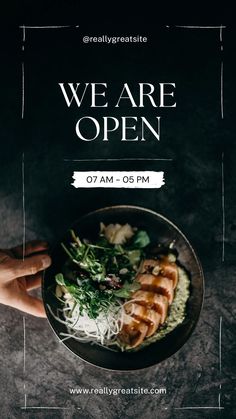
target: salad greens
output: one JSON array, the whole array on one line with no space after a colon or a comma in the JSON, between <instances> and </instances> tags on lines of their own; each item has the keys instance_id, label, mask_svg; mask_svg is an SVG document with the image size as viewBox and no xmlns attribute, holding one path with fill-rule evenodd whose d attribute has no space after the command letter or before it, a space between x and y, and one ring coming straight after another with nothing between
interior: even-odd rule
<instances>
[{"instance_id":1,"label":"salad greens","mask_svg":"<svg viewBox=\"0 0 236 419\"><path fill-rule=\"evenodd\" d=\"M130 298L132 292L140 288L140 284L134 280L141 260L145 257L145 249L150 242L147 232L143 230L136 230L131 237L122 244L118 244L110 243L104 234L100 233L98 240L94 243L87 240L81 240L71 229L71 236L72 240L69 245L61 244L68 257L61 273L58 273L55 277L56 282L64 293L69 293L73 299L75 304L78 305L81 314L85 313L91 318L95 319L101 311L105 311L109 308L110 304L119 298L123 299Z\"/></svg>"}]
</instances>

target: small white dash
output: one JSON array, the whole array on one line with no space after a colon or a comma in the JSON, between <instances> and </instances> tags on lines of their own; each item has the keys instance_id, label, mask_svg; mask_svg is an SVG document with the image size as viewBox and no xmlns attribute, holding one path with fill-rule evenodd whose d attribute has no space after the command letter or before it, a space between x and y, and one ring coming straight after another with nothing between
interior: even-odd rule
<instances>
[{"instance_id":1,"label":"small white dash","mask_svg":"<svg viewBox=\"0 0 236 419\"><path fill-rule=\"evenodd\" d=\"M26 361L25 363L26 357L25 358L26 353L26 333L25 322L25 318L23 315L23 372L25 375L26 367Z\"/></svg>"},{"instance_id":2,"label":"small white dash","mask_svg":"<svg viewBox=\"0 0 236 419\"><path fill-rule=\"evenodd\" d=\"M221 375L221 371L222 357L222 347L221 349L222 343L222 316L220 316L219 332L219 365L220 373Z\"/></svg>"},{"instance_id":3,"label":"small white dash","mask_svg":"<svg viewBox=\"0 0 236 419\"><path fill-rule=\"evenodd\" d=\"M224 188L225 190L224 183L224 154L222 151L221 168L221 175L222 179L221 190L222 198L221 202L222 206L222 262L224 262L225 258L225 195Z\"/></svg>"},{"instance_id":4,"label":"small white dash","mask_svg":"<svg viewBox=\"0 0 236 419\"><path fill-rule=\"evenodd\" d=\"M26 224L25 205L25 165L24 152L22 155L22 221L23 227L22 248L22 258L23 262L25 258L25 253L26 235Z\"/></svg>"},{"instance_id":5,"label":"small white dash","mask_svg":"<svg viewBox=\"0 0 236 419\"><path fill-rule=\"evenodd\" d=\"M71 408L67 407L58 407L42 406L27 406L25 407L26 406L20 408L25 410L36 409L47 409L51 410L52 409L57 410L61 409L59 410L66 410Z\"/></svg>"},{"instance_id":6,"label":"small white dash","mask_svg":"<svg viewBox=\"0 0 236 419\"><path fill-rule=\"evenodd\" d=\"M186 410L203 409L207 409L220 410L224 409L224 407L214 406L198 406L198 407L193 406L191 407L176 407L173 409L178 410Z\"/></svg>"},{"instance_id":7,"label":"small white dash","mask_svg":"<svg viewBox=\"0 0 236 419\"><path fill-rule=\"evenodd\" d=\"M25 42L25 25L22 26L23 32L23 42Z\"/></svg>"},{"instance_id":8,"label":"small white dash","mask_svg":"<svg viewBox=\"0 0 236 419\"><path fill-rule=\"evenodd\" d=\"M95 162L112 161L171 161L174 159L166 158L110 158L104 159L100 158L102 159L63 159L64 161L69 162L77 161L80 162Z\"/></svg>"},{"instance_id":9,"label":"small white dash","mask_svg":"<svg viewBox=\"0 0 236 419\"><path fill-rule=\"evenodd\" d=\"M221 85L221 118L224 119L224 115L223 102L223 60L221 63L221 74L220 78L221 82L220 81Z\"/></svg>"},{"instance_id":10,"label":"small white dash","mask_svg":"<svg viewBox=\"0 0 236 419\"><path fill-rule=\"evenodd\" d=\"M220 29L220 42L222 42L222 30L223 28L221 24Z\"/></svg>"},{"instance_id":11,"label":"small white dash","mask_svg":"<svg viewBox=\"0 0 236 419\"><path fill-rule=\"evenodd\" d=\"M24 119L24 99L25 101L24 96L24 86L25 82L24 75L24 62L22 62L22 105L21 114L21 118Z\"/></svg>"},{"instance_id":12,"label":"small white dash","mask_svg":"<svg viewBox=\"0 0 236 419\"><path fill-rule=\"evenodd\" d=\"M64 28L68 28L73 26L70 25L58 25L42 26L27 26L21 25L18 27L22 28L31 29L51 29Z\"/></svg>"},{"instance_id":13,"label":"small white dash","mask_svg":"<svg viewBox=\"0 0 236 419\"><path fill-rule=\"evenodd\" d=\"M189 25L191 26L181 25L176 25L174 26L179 28L194 29L222 29L227 27L222 25L218 26L193 26Z\"/></svg>"}]
</instances>

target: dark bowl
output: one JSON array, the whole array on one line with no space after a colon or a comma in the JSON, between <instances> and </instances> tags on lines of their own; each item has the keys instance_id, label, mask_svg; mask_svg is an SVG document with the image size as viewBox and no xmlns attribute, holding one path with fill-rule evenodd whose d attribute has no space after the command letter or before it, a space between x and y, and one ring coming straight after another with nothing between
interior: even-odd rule
<instances>
[{"instance_id":1,"label":"dark bowl","mask_svg":"<svg viewBox=\"0 0 236 419\"><path fill-rule=\"evenodd\" d=\"M134 206L124 205L119 206L107 207L89 213L79 219L75 224L73 228L78 235L83 238L92 238L97 236L99 231L99 223L103 222L104 224L117 223L123 224L128 223L136 227L145 229L148 233L152 242L167 245L174 240L176 249L178 253L178 261L189 273L191 282L190 289L190 296L187 303L186 312L186 317L183 323L178 326L161 340L151 344L138 351L132 352L123 352L113 351L99 345L87 343L82 343L70 338L62 343L75 354L84 360L92 364L103 368L115 370L133 370L145 368L159 363L169 357L181 348L189 338L197 323L202 306L204 290L204 279L202 269L198 259L191 245L181 231L171 222L160 214L148 209ZM47 304L55 311L56 308L60 308L60 303L49 289L53 283L55 274L61 271L62 266L66 260L66 256L59 243L52 253L52 266L47 270L43 281L42 292L46 312L49 322L60 340L60 332L67 332L66 326L55 320L48 309ZM67 235L62 241L68 241Z\"/></svg>"}]
</instances>

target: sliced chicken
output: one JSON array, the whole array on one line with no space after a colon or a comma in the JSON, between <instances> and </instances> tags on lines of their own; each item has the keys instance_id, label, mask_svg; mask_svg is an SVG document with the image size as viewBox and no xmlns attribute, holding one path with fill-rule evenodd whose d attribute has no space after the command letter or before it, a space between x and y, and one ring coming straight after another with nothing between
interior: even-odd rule
<instances>
[{"instance_id":1,"label":"sliced chicken","mask_svg":"<svg viewBox=\"0 0 236 419\"><path fill-rule=\"evenodd\" d=\"M168 278L158 275L158 276L150 274L139 274L137 278L138 282L140 282L142 290L150 291L161 294L167 297L170 305L172 303L174 294L173 283L173 281Z\"/></svg>"},{"instance_id":2,"label":"sliced chicken","mask_svg":"<svg viewBox=\"0 0 236 419\"><path fill-rule=\"evenodd\" d=\"M138 290L132 295L132 299L139 304L146 306L155 310L161 315L160 324L164 323L167 316L168 308L169 304L168 303L168 299L166 296L152 292L140 290Z\"/></svg>"},{"instance_id":3,"label":"sliced chicken","mask_svg":"<svg viewBox=\"0 0 236 419\"><path fill-rule=\"evenodd\" d=\"M173 288L175 289L178 282L178 268L175 262L170 262L167 256L165 256L160 259L147 259L143 261L140 267L139 272L142 273L148 273L156 275L161 275L170 279L173 281Z\"/></svg>"},{"instance_id":4,"label":"sliced chicken","mask_svg":"<svg viewBox=\"0 0 236 419\"><path fill-rule=\"evenodd\" d=\"M160 324L161 316L158 312L145 306L138 304L134 302L130 302L125 305L125 309L126 313L138 320L142 321L148 325L148 330L146 336L147 337L148 337L154 334L158 328L159 324Z\"/></svg>"},{"instance_id":5,"label":"sliced chicken","mask_svg":"<svg viewBox=\"0 0 236 419\"><path fill-rule=\"evenodd\" d=\"M172 280L173 282L173 288L175 289L177 285L178 281L178 268L175 262L170 262L168 259L168 257L163 257L160 262L160 265L161 269L160 274Z\"/></svg>"},{"instance_id":6,"label":"sliced chicken","mask_svg":"<svg viewBox=\"0 0 236 419\"><path fill-rule=\"evenodd\" d=\"M172 302L174 297L174 290L178 282L178 268L175 262L171 262L167 256L163 256L158 259L147 259L142 262L137 275L136 280L141 284L141 289L132 294L132 299L125 304L126 317L120 335L120 339L130 347L134 348L141 344L145 338L151 336L155 333L159 326L165 322L168 313L168 309Z\"/></svg>"},{"instance_id":7,"label":"sliced chicken","mask_svg":"<svg viewBox=\"0 0 236 419\"><path fill-rule=\"evenodd\" d=\"M156 273L159 273L160 269L158 270L158 266L160 268L160 261L156 259L146 259L141 262L141 263L139 271L141 273L152 273L153 269L157 266Z\"/></svg>"},{"instance_id":8,"label":"sliced chicken","mask_svg":"<svg viewBox=\"0 0 236 419\"><path fill-rule=\"evenodd\" d=\"M141 344L146 336L148 331L148 325L145 323L129 316L127 316L127 318L124 323L121 331L119 335L120 340L130 347L130 348L134 348Z\"/></svg>"}]
</instances>

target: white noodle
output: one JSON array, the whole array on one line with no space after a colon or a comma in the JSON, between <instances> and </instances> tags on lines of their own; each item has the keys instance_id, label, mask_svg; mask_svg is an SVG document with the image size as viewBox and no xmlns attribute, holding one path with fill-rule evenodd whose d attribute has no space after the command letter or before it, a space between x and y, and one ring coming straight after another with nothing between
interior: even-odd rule
<instances>
[{"instance_id":1,"label":"white noodle","mask_svg":"<svg viewBox=\"0 0 236 419\"><path fill-rule=\"evenodd\" d=\"M100 311L96 319L90 318L86 312L80 313L80 307L78 303L74 306L74 301L68 293L64 294L65 302L65 306L61 311L63 318L63 321L57 310L57 316L48 305L49 310L53 317L61 323L67 326L68 333L60 333L60 335L65 337L61 340L63 341L69 339L70 337L82 342L90 342L99 343L102 345L112 345L116 340L118 335L122 328L126 314L124 309L124 305L118 300L115 302L111 303L109 307L102 311Z\"/></svg>"}]
</instances>

